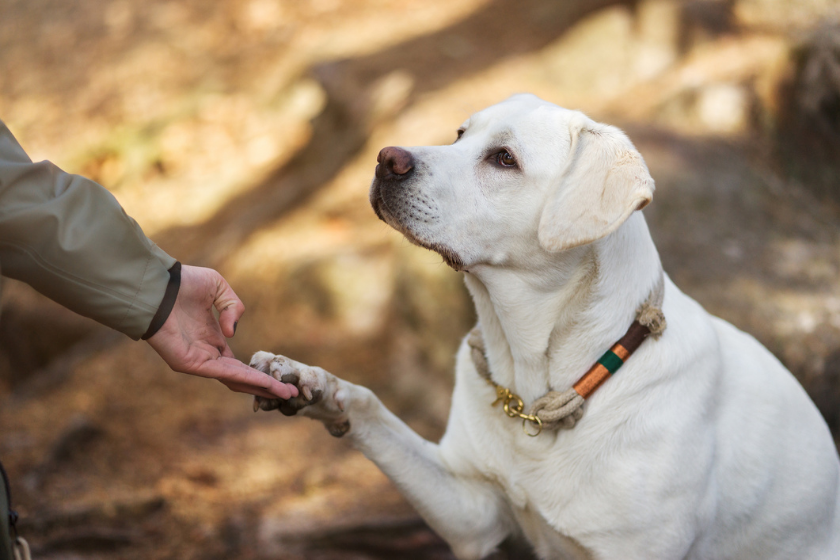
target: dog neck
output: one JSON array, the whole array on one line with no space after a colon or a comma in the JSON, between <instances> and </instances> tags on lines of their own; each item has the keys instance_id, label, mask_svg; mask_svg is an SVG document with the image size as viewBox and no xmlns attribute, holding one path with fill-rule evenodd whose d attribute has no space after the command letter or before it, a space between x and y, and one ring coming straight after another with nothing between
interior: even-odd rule
<instances>
[{"instance_id":1,"label":"dog neck","mask_svg":"<svg viewBox=\"0 0 840 560\"><path fill-rule=\"evenodd\" d=\"M464 278L474 301L486 346L488 362L494 381L510 389L522 397L527 405L551 390L562 391L571 387L604 352L624 334L634 318L636 309L647 297L661 275L661 264L642 214L636 212L616 232L596 242L555 254L531 255L526 266L474 266Z\"/></svg>"}]
</instances>

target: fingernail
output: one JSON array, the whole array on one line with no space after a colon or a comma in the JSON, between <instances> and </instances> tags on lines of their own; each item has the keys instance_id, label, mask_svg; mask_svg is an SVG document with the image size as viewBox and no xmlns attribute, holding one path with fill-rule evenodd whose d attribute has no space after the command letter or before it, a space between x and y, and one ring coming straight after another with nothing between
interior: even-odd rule
<instances>
[{"instance_id":1,"label":"fingernail","mask_svg":"<svg viewBox=\"0 0 840 560\"><path fill-rule=\"evenodd\" d=\"M234 324L234 329L233 327L234 332L234 336L235 335L238 323L238 322L237 320Z\"/></svg>"}]
</instances>

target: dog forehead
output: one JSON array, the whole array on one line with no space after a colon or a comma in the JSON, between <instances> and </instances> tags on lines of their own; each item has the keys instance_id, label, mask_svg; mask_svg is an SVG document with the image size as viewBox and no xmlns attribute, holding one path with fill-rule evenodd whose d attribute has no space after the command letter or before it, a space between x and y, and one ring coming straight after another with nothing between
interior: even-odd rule
<instances>
[{"instance_id":1,"label":"dog forehead","mask_svg":"<svg viewBox=\"0 0 840 560\"><path fill-rule=\"evenodd\" d=\"M531 94L518 94L474 114L462 125L472 132L494 137L511 136L523 141L535 140L544 141L567 138L566 130L575 112L558 106Z\"/></svg>"}]
</instances>

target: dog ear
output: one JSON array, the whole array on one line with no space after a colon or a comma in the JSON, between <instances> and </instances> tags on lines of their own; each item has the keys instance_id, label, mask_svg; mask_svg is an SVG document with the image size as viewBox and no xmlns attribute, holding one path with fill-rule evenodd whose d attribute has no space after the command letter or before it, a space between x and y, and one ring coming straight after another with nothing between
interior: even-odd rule
<instances>
[{"instance_id":1,"label":"dog ear","mask_svg":"<svg viewBox=\"0 0 840 560\"><path fill-rule=\"evenodd\" d=\"M571 143L568 163L559 183L548 199L541 216L538 232L540 245L548 251L557 252L595 241L615 231L633 212L646 206L652 199L654 183L641 156L626 136L618 128L594 122L582 114L577 114L570 124Z\"/></svg>"}]
</instances>

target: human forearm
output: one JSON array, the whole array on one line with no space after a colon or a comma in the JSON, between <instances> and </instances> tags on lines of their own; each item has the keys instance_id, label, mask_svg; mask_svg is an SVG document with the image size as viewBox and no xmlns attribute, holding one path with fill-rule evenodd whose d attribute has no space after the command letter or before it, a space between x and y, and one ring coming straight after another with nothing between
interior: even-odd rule
<instances>
[{"instance_id":1,"label":"human forearm","mask_svg":"<svg viewBox=\"0 0 840 560\"><path fill-rule=\"evenodd\" d=\"M168 270L176 261L154 245L107 190L90 180L63 172L49 162L32 163L6 127L0 121L0 263L3 275L22 280L62 305L137 339L144 334L160 304L170 277Z\"/></svg>"}]
</instances>

